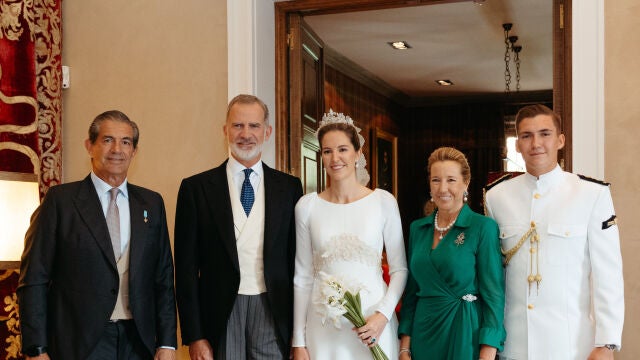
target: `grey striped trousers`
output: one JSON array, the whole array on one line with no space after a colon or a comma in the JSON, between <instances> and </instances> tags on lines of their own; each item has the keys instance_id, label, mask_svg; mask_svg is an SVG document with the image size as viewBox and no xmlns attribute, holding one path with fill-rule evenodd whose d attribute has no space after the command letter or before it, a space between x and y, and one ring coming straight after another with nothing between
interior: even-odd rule
<instances>
[{"instance_id":1,"label":"grey striped trousers","mask_svg":"<svg viewBox=\"0 0 640 360\"><path fill-rule=\"evenodd\" d=\"M273 316L269 307L266 293L258 295L238 295L235 302L227 324L227 330L220 342L220 347L215 351L217 360L281 360L285 359L285 346L279 344Z\"/></svg>"}]
</instances>

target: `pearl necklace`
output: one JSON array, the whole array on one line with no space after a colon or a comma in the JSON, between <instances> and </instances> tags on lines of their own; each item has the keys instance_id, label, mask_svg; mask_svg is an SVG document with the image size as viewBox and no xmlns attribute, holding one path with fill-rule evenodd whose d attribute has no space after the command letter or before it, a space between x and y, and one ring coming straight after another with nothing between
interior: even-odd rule
<instances>
[{"instance_id":1,"label":"pearl necklace","mask_svg":"<svg viewBox=\"0 0 640 360\"><path fill-rule=\"evenodd\" d=\"M452 227L455 223L457 219L458 214L446 227L442 228L438 226L438 217L439 211L436 211L435 215L434 224L435 229L440 233L439 238L441 240L442 240L445 232L452 228Z\"/></svg>"}]
</instances>

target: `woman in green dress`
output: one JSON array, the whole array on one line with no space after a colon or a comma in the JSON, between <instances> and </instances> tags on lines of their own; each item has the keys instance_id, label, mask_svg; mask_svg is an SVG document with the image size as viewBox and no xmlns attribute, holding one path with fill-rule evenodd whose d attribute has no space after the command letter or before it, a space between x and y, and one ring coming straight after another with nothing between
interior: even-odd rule
<instances>
[{"instance_id":1,"label":"woman in green dress","mask_svg":"<svg viewBox=\"0 0 640 360\"><path fill-rule=\"evenodd\" d=\"M401 337L399 359L438 360L493 360L502 347L506 334L503 326L504 306L504 280L498 226L492 219L473 212L466 203L468 186L470 181L470 169L464 154L454 148L443 147L434 151L429 158L428 163L431 198L437 209L430 215L411 223L408 255L409 275L400 315L399 333Z\"/></svg>"}]
</instances>

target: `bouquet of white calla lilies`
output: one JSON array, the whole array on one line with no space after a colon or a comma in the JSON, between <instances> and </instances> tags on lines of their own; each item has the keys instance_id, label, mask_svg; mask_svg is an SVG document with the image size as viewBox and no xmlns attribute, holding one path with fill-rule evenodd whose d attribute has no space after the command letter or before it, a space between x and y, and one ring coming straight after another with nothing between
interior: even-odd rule
<instances>
[{"instance_id":1,"label":"bouquet of white calla lilies","mask_svg":"<svg viewBox=\"0 0 640 360\"><path fill-rule=\"evenodd\" d=\"M346 287L344 282L323 272L320 272L321 281L320 290L320 298L315 301L322 318L323 326L327 320L331 320L336 328L341 328L340 316L344 316L348 320L357 328L364 326L366 322L362 312L360 294L361 287L358 286ZM369 348L374 360L388 360L388 358L380 346L377 344Z\"/></svg>"}]
</instances>

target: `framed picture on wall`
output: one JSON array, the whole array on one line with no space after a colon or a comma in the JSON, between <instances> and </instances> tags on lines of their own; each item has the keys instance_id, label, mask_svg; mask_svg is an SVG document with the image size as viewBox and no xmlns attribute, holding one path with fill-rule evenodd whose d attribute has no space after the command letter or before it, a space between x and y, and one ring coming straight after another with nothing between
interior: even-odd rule
<instances>
[{"instance_id":1,"label":"framed picture on wall","mask_svg":"<svg viewBox=\"0 0 640 360\"><path fill-rule=\"evenodd\" d=\"M372 173L373 182L372 184L374 188L380 188L388 191L397 197L397 136L391 134L378 128L374 128L372 139Z\"/></svg>"}]
</instances>

